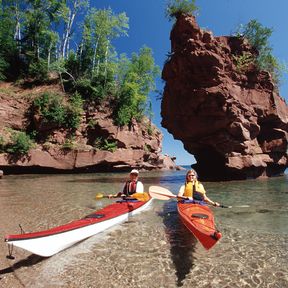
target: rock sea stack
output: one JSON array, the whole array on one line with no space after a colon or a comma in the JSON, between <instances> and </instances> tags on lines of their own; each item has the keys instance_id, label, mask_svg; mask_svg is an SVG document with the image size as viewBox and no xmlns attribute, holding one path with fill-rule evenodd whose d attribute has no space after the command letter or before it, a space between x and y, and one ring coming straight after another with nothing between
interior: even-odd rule
<instances>
[{"instance_id":1,"label":"rock sea stack","mask_svg":"<svg viewBox=\"0 0 288 288\"><path fill-rule=\"evenodd\" d=\"M280 96L270 74L265 71L259 71L253 63L241 67L237 61L242 54L255 55L255 51L244 38L229 36L215 37L211 32L200 29L193 16L181 15L177 20L171 32L171 54L162 71L162 77L166 82L161 105L162 124L175 138L182 141L186 150L195 156L197 163L193 166L198 172L202 180L228 180L254 178L279 175L287 168L288 159L287 152L288 118L288 106Z\"/></svg>"}]
</instances>

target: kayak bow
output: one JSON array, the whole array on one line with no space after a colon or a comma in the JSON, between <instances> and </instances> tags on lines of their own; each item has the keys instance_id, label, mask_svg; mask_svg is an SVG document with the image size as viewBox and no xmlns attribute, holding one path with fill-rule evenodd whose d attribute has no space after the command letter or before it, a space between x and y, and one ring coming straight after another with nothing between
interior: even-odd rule
<instances>
[{"instance_id":1,"label":"kayak bow","mask_svg":"<svg viewBox=\"0 0 288 288\"><path fill-rule=\"evenodd\" d=\"M215 228L214 217L212 212L209 207L205 205L197 204L193 203L193 201L189 201L181 200L177 204L178 211L180 218L184 225L188 228L204 247L204 248L208 250L213 247L222 236L220 232Z\"/></svg>"},{"instance_id":2,"label":"kayak bow","mask_svg":"<svg viewBox=\"0 0 288 288\"><path fill-rule=\"evenodd\" d=\"M120 200L101 209L81 219L70 222L70 223L39 232L28 233L13 235L9 235L5 237L5 242L9 245L14 245L35 254L45 257L49 257L83 240L107 229L117 224L127 221L128 218L146 209L153 199L146 193L148 200L146 201L141 201L134 199Z\"/></svg>"}]
</instances>

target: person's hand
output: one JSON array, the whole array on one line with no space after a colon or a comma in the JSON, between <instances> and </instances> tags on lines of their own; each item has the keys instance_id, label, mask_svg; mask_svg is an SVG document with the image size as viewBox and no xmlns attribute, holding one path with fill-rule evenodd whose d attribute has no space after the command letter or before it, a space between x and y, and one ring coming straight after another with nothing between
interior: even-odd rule
<instances>
[{"instance_id":1,"label":"person's hand","mask_svg":"<svg viewBox=\"0 0 288 288\"><path fill-rule=\"evenodd\" d=\"M108 196L109 199L114 198L114 195L110 194Z\"/></svg>"},{"instance_id":2,"label":"person's hand","mask_svg":"<svg viewBox=\"0 0 288 288\"><path fill-rule=\"evenodd\" d=\"M220 203L216 202L214 202L213 206L218 207L220 206Z\"/></svg>"}]
</instances>

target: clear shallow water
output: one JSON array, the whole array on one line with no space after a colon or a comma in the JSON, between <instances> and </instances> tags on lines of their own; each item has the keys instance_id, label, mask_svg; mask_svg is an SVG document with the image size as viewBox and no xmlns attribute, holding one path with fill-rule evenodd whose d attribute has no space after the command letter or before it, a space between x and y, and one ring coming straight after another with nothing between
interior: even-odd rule
<instances>
[{"instance_id":1,"label":"clear shallow water","mask_svg":"<svg viewBox=\"0 0 288 288\"><path fill-rule=\"evenodd\" d=\"M288 175L269 179L210 183L203 183L210 198L223 204L234 206L229 209L214 208L216 222L223 235L221 241L211 250L207 252L184 227L178 219L175 201L154 201L149 210L132 218L128 222L90 238L52 257L45 259L16 248L14 252L15 260L6 260L4 267L0 267L0 284L9 273L14 273L23 287L122 287L252 287L288 288L288 225ZM2 240L5 234L19 233L19 223L26 232L45 229L81 218L87 214L110 203L110 199L95 200L96 193L100 192L106 194L118 192L127 175L120 173L102 174L62 175L35 175L7 176L0 181L1 225L0 231ZM151 185L160 185L167 188L176 194L185 177L186 170L173 172L150 172L140 173L146 190ZM1 243L1 251L7 248Z\"/></svg>"}]
</instances>

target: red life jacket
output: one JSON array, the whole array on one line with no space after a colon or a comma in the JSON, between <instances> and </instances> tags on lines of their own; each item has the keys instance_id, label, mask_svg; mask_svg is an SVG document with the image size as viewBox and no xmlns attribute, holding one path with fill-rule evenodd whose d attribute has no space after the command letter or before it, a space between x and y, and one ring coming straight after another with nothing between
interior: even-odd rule
<instances>
[{"instance_id":1,"label":"red life jacket","mask_svg":"<svg viewBox=\"0 0 288 288\"><path fill-rule=\"evenodd\" d=\"M130 181L130 180L126 182L124 187L123 190L123 194L127 195L128 196L133 194L136 193L137 182L139 181Z\"/></svg>"}]
</instances>

